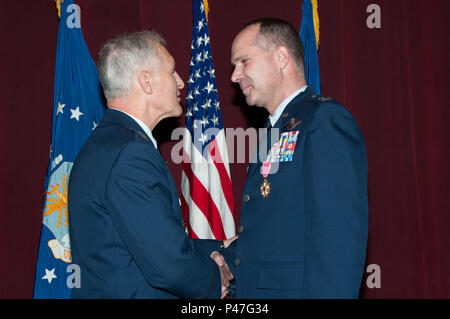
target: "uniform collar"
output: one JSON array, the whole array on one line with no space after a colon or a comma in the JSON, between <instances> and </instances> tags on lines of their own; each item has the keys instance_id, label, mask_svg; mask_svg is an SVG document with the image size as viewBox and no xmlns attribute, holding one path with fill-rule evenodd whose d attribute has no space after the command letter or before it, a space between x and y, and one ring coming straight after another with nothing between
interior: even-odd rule
<instances>
[{"instance_id":1,"label":"uniform collar","mask_svg":"<svg viewBox=\"0 0 450 319\"><path fill-rule=\"evenodd\" d=\"M284 100L282 101L275 111L274 114L269 116L270 124L271 122L272 127L274 127L283 112L286 107L296 96L305 91L308 87L309 86L304 86L294 92Z\"/></svg>"},{"instance_id":2,"label":"uniform collar","mask_svg":"<svg viewBox=\"0 0 450 319\"><path fill-rule=\"evenodd\" d=\"M314 90L312 87L308 86L306 90L300 93L293 98L285 108L279 119L276 123L275 127L282 128L290 124L290 123L294 118L294 123L296 122L295 118L296 114L299 110L298 105L301 101L307 99L313 95L315 94Z\"/></svg>"},{"instance_id":3,"label":"uniform collar","mask_svg":"<svg viewBox=\"0 0 450 319\"><path fill-rule=\"evenodd\" d=\"M156 149L157 149L157 143L153 136L149 127L142 121L130 114L124 111L114 108L109 108L109 110L111 110L123 113L124 114L133 120L135 124L137 124L140 129L149 137ZM129 128L136 129L135 127L131 127Z\"/></svg>"}]
</instances>

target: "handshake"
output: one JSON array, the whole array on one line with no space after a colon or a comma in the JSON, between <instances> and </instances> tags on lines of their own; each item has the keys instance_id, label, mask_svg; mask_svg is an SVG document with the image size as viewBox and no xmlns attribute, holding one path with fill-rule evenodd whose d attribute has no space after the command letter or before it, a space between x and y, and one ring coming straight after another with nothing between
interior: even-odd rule
<instances>
[{"instance_id":1,"label":"handshake","mask_svg":"<svg viewBox=\"0 0 450 319\"><path fill-rule=\"evenodd\" d=\"M221 277L221 287L222 285L221 299L223 299L228 295L229 291L230 283L234 278L234 277L229 268L224 258L219 252L215 251L213 252L212 252L210 256L216 263L218 265ZM229 239L225 240L224 239L224 244L225 248L229 246L234 240L238 238L238 236L236 236Z\"/></svg>"}]
</instances>

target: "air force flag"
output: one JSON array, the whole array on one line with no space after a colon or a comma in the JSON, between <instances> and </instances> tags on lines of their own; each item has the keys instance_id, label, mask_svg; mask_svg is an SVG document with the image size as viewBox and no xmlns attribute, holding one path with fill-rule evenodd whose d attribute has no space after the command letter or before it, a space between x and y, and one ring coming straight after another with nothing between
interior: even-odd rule
<instances>
[{"instance_id":1,"label":"air force flag","mask_svg":"<svg viewBox=\"0 0 450 319\"><path fill-rule=\"evenodd\" d=\"M53 109L52 134L49 165L45 182L45 197L43 211L43 219L35 279L34 298L70 298L71 288L75 287L80 284L79 271L76 265L71 265L71 255L69 233L69 219L67 207L68 183L73 162L79 151L89 136L103 116L104 108L104 101L95 63L92 59L82 34L80 19L80 7L74 4L72 0L66 0L60 4L60 17L55 70Z\"/></svg>"}]
</instances>

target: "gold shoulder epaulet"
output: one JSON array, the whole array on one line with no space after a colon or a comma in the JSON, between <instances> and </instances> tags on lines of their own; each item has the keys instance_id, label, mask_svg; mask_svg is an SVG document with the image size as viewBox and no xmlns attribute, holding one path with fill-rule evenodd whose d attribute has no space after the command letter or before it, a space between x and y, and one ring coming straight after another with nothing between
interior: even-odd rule
<instances>
[{"instance_id":1,"label":"gold shoulder epaulet","mask_svg":"<svg viewBox=\"0 0 450 319\"><path fill-rule=\"evenodd\" d=\"M332 101L336 100L332 97L326 96L321 96L316 94L312 94L314 95L311 95L311 99L312 99L319 102L326 102Z\"/></svg>"},{"instance_id":2,"label":"gold shoulder epaulet","mask_svg":"<svg viewBox=\"0 0 450 319\"><path fill-rule=\"evenodd\" d=\"M330 101L334 100L334 98L327 96L322 96L318 98L319 100L323 102Z\"/></svg>"}]
</instances>

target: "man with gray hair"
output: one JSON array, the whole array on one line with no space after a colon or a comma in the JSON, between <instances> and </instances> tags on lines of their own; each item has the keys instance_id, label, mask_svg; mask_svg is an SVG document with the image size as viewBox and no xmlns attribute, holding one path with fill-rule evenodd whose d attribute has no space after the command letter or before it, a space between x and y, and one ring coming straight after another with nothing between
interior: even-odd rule
<instances>
[{"instance_id":1,"label":"man with gray hair","mask_svg":"<svg viewBox=\"0 0 450 319\"><path fill-rule=\"evenodd\" d=\"M224 297L232 276L223 258L218 252L221 243L214 241L201 241L189 239L183 229L179 198L172 176L158 150L152 131L161 120L168 117L179 116L182 112L179 95L184 84L175 69L175 61L166 49L164 40L154 32L145 31L118 36L108 41L100 51L98 65L100 79L107 102L107 109L103 119L94 131L76 158L70 176L68 202L70 221L70 234L73 263L78 264L81 270L81 287L72 289L72 298L215 298Z\"/></svg>"}]
</instances>

